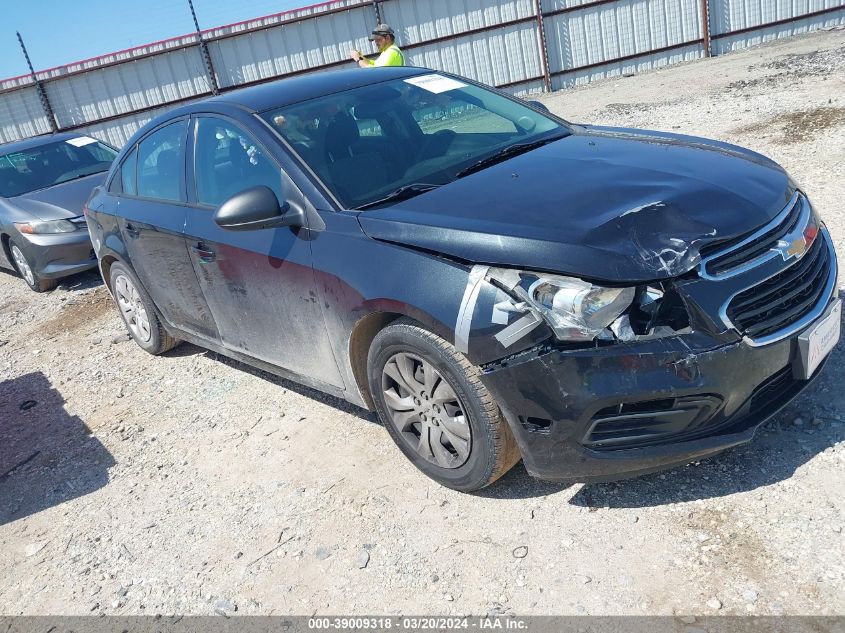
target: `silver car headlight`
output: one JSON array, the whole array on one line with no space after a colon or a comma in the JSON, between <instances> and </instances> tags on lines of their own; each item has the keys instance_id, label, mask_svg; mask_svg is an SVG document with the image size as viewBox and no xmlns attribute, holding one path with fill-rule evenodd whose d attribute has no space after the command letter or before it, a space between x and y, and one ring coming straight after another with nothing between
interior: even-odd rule
<instances>
[{"instance_id":1,"label":"silver car headlight","mask_svg":"<svg viewBox=\"0 0 845 633\"><path fill-rule=\"evenodd\" d=\"M560 340L571 341L590 341L598 337L602 332L631 306L636 294L636 289L631 287L615 288L599 286L580 279L556 275L521 271L503 271L501 282L510 290L542 316ZM491 276L495 279L499 279L498 271L492 269Z\"/></svg>"},{"instance_id":2,"label":"silver car headlight","mask_svg":"<svg viewBox=\"0 0 845 633\"><path fill-rule=\"evenodd\" d=\"M23 223L14 223L17 230L24 234L56 234L73 232L78 229L71 221L63 220L41 221L34 221Z\"/></svg>"}]
</instances>

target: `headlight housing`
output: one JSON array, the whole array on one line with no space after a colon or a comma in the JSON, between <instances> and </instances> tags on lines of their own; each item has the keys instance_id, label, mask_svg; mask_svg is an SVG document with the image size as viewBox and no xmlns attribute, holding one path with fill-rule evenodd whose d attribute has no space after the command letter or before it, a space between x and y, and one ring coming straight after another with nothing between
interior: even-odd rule
<instances>
[{"instance_id":1,"label":"headlight housing","mask_svg":"<svg viewBox=\"0 0 845 633\"><path fill-rule=\"evenodd\" d=\"M24 234L57 234L73 232L77 230L77 226L68 220L60 219L61 220L41 221L34 221L23 223L14 223L17 230Z\"/></svg>"},{"instance_id":2,"label":"headlight housing","mask_svg":"<svg viewBox=\"0 0 845 633\"><path fill-rule=\"evenodd\" d=\"M491 271L491 277L497 280L526 303L529 307L538 312L553 330L558 339L568 341L591 341L598 337L621 315L631 306L636 294L636 289L631 287L614 288L599 286L580 279L548 274L496 269Z\"/></svg>"}]
</instances>

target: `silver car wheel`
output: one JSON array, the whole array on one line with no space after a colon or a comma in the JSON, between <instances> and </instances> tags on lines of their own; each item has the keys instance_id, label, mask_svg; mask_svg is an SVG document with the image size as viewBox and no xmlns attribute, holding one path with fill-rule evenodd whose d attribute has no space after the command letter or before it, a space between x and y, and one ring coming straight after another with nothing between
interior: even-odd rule
<instances>
[{"instance_id":1,"label":"silver car wheel","mask_svg":"<svg viewBox=\"0 0 845 633\"><path fill-rule=\"evenodd\" d=\"M416 355L404 352L393 355L384 366L382 377L383 394L392 422L402 438L411 449L430 462L444 468L453 469L462 466L469 457L472 446L470 427L459 398L450 384L430 363Z\"/></svg>"},{"instance_id":2,"label":"silver car wheel","mask_svg":"<svg viewBox=\"0 0 845 633\"><path fill-rule=\"evenodd\" d=\"M11 252L14 262L20 273L30 286L35 286L35 276L31 268L23 254L19 249L18 246L13 244L11 247Z\"/></svg>"},{"instance_id":3,"label":"silver car wheel","mask_svg":"<svg viewBox=\"0 0 845 633\"><path fill-rule=\"evenodd\" d=\"M124 275L118 275L115 280L115 295L124 320L132 333L139 341L148 342L151 338L151 329L149 319L141 297L132 280Z\"/></svg>"}]
</instances>

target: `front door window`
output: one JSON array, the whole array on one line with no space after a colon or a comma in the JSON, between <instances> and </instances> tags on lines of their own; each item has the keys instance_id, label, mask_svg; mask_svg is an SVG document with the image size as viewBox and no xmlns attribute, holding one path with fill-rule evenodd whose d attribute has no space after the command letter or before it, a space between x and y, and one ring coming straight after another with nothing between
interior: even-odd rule
<instances>
[{"instance_id":1,"label":"front door window","mask_svg":"<svg viewBox=\"0 0 845 633\"><path fill-rule=\"evenodd\" d=\"M215 118L208 117L199 119L196 140L195 175L197 200L201 204L217 207L230 197L249 188L261 185L271 188L281 202L283 198L281 188L281 173L279 167L270 159L253 138L229 122Z\"/></svg>"}]
</instances>

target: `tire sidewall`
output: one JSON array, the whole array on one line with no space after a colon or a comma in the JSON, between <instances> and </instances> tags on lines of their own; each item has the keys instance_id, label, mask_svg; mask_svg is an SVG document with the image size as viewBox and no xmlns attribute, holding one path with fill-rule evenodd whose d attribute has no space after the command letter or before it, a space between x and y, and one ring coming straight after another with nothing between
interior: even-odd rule
<instances>
[{"instance_id":1,"label":"tire sidewall","mask_svg":"<svg viewBox=\"0 0 845 633\"><path fill-rule=\"evenodd\" d=\"M162 346L161 329L156 310L151 299L132 271L125 265L116 261L110 268L110 286L122 320L130 336L139 347L152 354L158 353ZM117 298L115 288L116 280L121 275L126 277L134 286L140 295L143 305L150 323L150 341L144 341L138 338L129 326Z\"/></svg>"},{"instance_id":2,"label":"tire sidewall","mask_svg":"<svg viewBox=\"0 0 845 633\"><path fill-rule=\"evenodd\" d=\"M390 326L378 334L374 340L368 359L368 377L370 389L380 419L401 451L417 468L436 481L450 488L468 491L479 489L489 483L495 464L495 446L484 407L476 395L476 391L468 380L463 369L427 338L418 334L414 327ZM452 387L459 399L469 424L472 441L470 455L463 465L454 469L443 468L426 460L408 445L392 421L391 415L382 395L382 372L385 365L392 356L401 352L415 354L431 364Z\"/></svg>"},{"instance_id":3,"label":"tire sidewall","mask_svg":"<svg viewBox=\"0 0 845 633\"><path fill-rule=\"evenodd\" d=\"M44 281L37 275L29 259L20 247L14 240L10 240L8 245L11 262L15 270L30 289L39 293L52 289L57 284ZM13 249L17 249L25 260L30 268L35 283L31 285L19 268L17 263L14 258Z\"/></svg>"}]
</instances>

